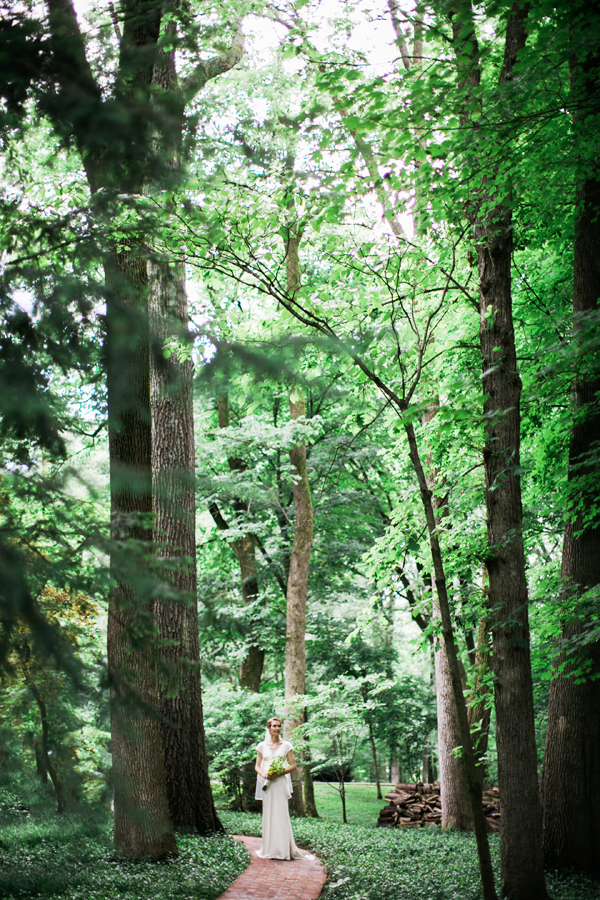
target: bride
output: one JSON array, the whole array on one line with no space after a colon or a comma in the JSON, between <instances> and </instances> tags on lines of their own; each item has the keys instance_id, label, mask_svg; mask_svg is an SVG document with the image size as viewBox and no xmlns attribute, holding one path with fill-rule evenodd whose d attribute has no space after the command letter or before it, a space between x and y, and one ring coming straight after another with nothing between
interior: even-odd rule
<instances>
[{"instance_id":1,"label":"bride","mask_svg":"<svg viewBox=\"0 0 600 900\"><path fill-rule=\"evenodd\" d=\"M297 768L291 743L281 739L282 722L278 717L268 719L265 740L258 744L255 768L257 773L256 800L263 800L262 829L262 846L257 852L258 857L276 859L313 859L310 855L302 853L295 845L289 816L288 801L292 794L292 785L290 773ZM275 756L280 756L288 762L288 766L280 776L267 774L270 761ZM267 789L262 789L266 783Z\"/></svg>"}]
</instances>

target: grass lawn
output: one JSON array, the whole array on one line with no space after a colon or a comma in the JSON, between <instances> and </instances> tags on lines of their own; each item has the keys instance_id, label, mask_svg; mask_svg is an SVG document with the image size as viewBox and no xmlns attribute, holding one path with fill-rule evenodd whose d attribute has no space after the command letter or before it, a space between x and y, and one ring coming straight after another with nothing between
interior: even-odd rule
<instances>
[{"instance_id":1,"label":"grass lawn","mask_svg":"<svg viewBox=\"0 0 600 900\"><path fill-rule=\"evenodd\" d=\"M375 828L381 808L385 805L387 801L376 799L376 785L355 784L349 783L346 787L346 807L348 824ZM315 782L315 797L318 813L325 821L333 823L342 823L342 805L340 795L336 787L325 783ZM381 785L383 795L389 791L392 785Z\"/></svg>"},{"instance_id":2,"label":"grass lawn","mask_svg":"<svg viewBox=\"0 0 600 900\"><path fill-rule=\"evenodd\" d=\"M376 785L348 783L346 787L346 807L348 824L375 828L381 808L385 805L387 801L376 799ZM343 824L341 796L336 788L326 783L314 782L315 797L318 813L325 822ZM226 811L229 803L220 795L218 786L215 795L216 806L221 811ZM381 784L383 795L391 788L390 784Z\"/></svg>"}]
</instances>

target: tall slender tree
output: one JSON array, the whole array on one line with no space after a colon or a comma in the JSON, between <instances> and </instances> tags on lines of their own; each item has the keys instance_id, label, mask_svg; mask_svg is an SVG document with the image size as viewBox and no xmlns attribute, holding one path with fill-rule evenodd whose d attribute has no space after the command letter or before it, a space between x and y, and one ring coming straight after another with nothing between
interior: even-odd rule
<instances>
[{"instance_id":1,"label":"tall slender tree","mask_svg":"<svg viewBox=\"0 0 600 900\"><path fill-rule=\"evenodd\" d=\"M437 712L438 756L440 773L443 827L469 831L473 826L469 797L462 762L456 751L461 744L460 729L455 706L444 641L436 641L434 649L435 681ZM379 170L376 153L361 131L350 125L347 104L351 105L351 97L344 101L336 97L334 101L336 109L353 140L366 168L383 213L399 245L399 254L407 249L408 237L397 214L391 189ZM423 10L418 6L410 23L403 22L404 13L395 0L388 0L388 7L403 69L412 75L421 70L423 59L423 39L424 31ZM427 232L427 218L422 196L423 192L417 184L413 213L417 238ZM424 424L436 415L437 402L429 402L423 417ZM427 477L432 492L438 487L436 474L428 462ZM434 591L432 614L439 621L440 612ZM414 138L416 145L422 144L416 128ZM390 777L393 782L395 778L390 766ZM418 170L420 161L414 160Z\"/></svg>"},{"instance_id":2,"label":"tall slender tree","mask_svg":"<svg viewBox=\"0 0 600 900\"><path fill-rule=\"evenodd\" d=\"M295 710L294 704L302 704L300 699L305 693L306 641L306 612L310 557L313 540L313 510L306 463L306 442L299 442L290 449L290 458L292 465L294 508L295 513L294 534L287 591L286 660L285 677L285 693L289 711L286 720L286 733L292 738L305 721L304 711L301 707ZM306 418L305 397L297 387L290 392L290 416L295 422ZM294 785L293 807L298 815L306 815L302 787L302 772ZM301 755L301 749L298 745L297 750Z\"/></svg>"},{"instance_id":3,"label":"tall slender tree","mask_svg":"<svg viewBox=\"0 0 600 900\"><path fill-rule=\"evenodd\" d=\"M256 556L256 536L249 531L231 542L231 546L239 563L240 571L242 597L245 605L254 604L259 598L259 589ZM240 668L240 687L255 693L259 693L265 658L265 649L261 647L255 630L251 627L249 631L249 643L247 651ZM255 784L256 780L254 762L244 764L242 775L242 801L246 811L257 812L261 810L261 802L255 799ZM217 399L219 427L225 429L230 427L229 408L229 396L222 391ZM242 527L249 513L249 502L236 496L233 501L233 507L236 518L236 527ZM214 501L209 510L218 528L224 532L231 527ZM246 462L238 456L228 456L228 465L231 472L242 474L246 469Z\"/></svg>"},{"instance_id":4,"label":"tall slender tree","mask_svg":"<svg viewBox=\"0 0 600 900\"><path fill-rule=\"evenodd\" d=\"M569 491L571 504L564 530L561 573L566 610L585 602L586 591L592 593L587 603L597 607L600 584L600 529L594 518L598 472L597 454L600 443L600 374L595 356L584 352L591 332L597 334L600 303L600 175L595 151L588 153L591 141L596 142L600 127L598 80L600 76L600 3L579 4L571 28L571 97L574 137L581 161L576 177L576 211L573 274L573 343L579 345L572 394L572 423L569 450ZM577 677L566 650L559 656L551 685L541 793L543 814L543 843L545 859L550 863L590 870L600 869L600 836L596 816L600 793L600 641L586 643L579 654L584 676ZM570 622L567 617L560 640L566 645L583 636L586 615L585 605Z\"/></svg>"},{"instance_id":5,"label":"tall slender tree","mask_svg":"<svg viewBox=\"0 0 600 900\"><path fill-rule=\"evenodd\" d=\"M528 599L522 527L522 509L520 471L520 410L521 380L518 372L512 311L511 260L513 245L513 228L510 196L500 195L493 181L499 170L497 163L485 178L481 192L472 198L469 216L476 242L479 280L480 344L483 370L484 410L486 418L484 458L488 542L489 604L492 617L493 654L499 783L502 799L501 844L501 874L504 890L521 900L543 900L546 896L541 843L541 814L538 789L528 612ZM471 2L456 4L451 19L463 107L460 111L461 124L481 146L485 139L479 132L475 111L480 105L479 92L482 76L479 47ZM514 2L507 20L503 62L498 81L500 90L511 80L519 51L525 47L528 4Z\"/></svg>"}]
</instances>

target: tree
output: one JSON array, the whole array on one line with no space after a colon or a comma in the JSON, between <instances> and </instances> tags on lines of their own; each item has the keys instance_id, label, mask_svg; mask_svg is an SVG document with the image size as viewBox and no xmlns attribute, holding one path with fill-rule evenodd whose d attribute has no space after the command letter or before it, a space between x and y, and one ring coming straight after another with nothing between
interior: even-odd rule
<instances>
[{"instance_id":1,"label":"tree","mask_svg":"<svg viewBox=\"0 0 600 900\"><path fill-rule=\"evenodd\" d=\"M256 536L250 532L234 539L230 544L236 556L240 569L242 597L245 605L250 606L258 602L259 590L256 557ZM255 693L259 693L264 664L265 650L259 644L259 638L254 627L250 627L249 632L250 643L240 669L240 687ZM260 801L255 800L255 775L254 760L250 760L243 768L242 777L243 781L242 796L243 807L248 811L258 812L261 808ZM217 399L219 428L228 429L230 425L228 394L221 392ZM244 518L249 514L249 503L236 496L233 502L233 509L241 521L236 523L236 528L243 527ZM218 528L223 531L228 531L230 527L216 503L212 502L209 510ZM247 465L240 457L228 456L229 470L233 473L243 473Z\"/></svg>"},{"instance_id":2,"label":"tree","mask_svg":"<svg viewBox=\"0 0 600 900\"><path fill-rule=\"evenodd\" d=\"M305 647L306 613L310 557L313 540L313 509L306 465L306 443L300 443L293 446L290 451L293 475L293 487L295 518L293 543L290 561L290 570L287 588L286 669L285 686L286 700L290 705L291 712L286 716L286 732L292 739L304 720L301 699L305 692L306 651ZM305 419L306 409L304 398L297 387L290 392L290 415L293 421ZM294 785L293 809L300 815L305 815L301 777Z\"/></svg>"},{"instance_id":3,"label":"tree","mask_svg":"<svg viewBox=\"0 0 600 900\"><path fill-rule=\"evenodd\" d=\"M527 585L522 530L522 508L520 474L520 410L521 380L518 372L512 312L511 270L512 236L512 214L509 197L491 186L492 172L498 177L500 170L498 162L481 180L481 189L473 194L469 216L476 244L479 282L480 340L487 423L484 457L489 555L485 563L489 574L489 606L494 619L492 624L499 778L504 810L501 828L501 874L504 890L524 900L546 897L541 846L541 820L537 779L529 634ZM456 5L451 18L463 107L460 113L462 128L468 128L481 145L473 108L478 106L482 73L471 3ZM515 2L508 13L503 62L498 81L500 88L512 79L519 51L525 47L528 7Z\"/></svg>"},{"instance_id":4,"label":"tree","mask_svg":"<svg viewBox=\"0 0 600 900\"><path fill-rule=\"evenodd\" d=\"M242 597L246 605L254 604L258 600L259 590L257 576L256 549L257 536L250 532L232 541L231 545L240 566ZM256 693L260 690L265 651L259 644L255 629L250 628L250 645L240 670L240 686ZM226 429L230 428L229 411L229 399L226 393L221 392L217 399L219 428ZM237 497L233 500L233 508L240 520L235 527L243 527L243 520L249 513L249 502ZM209 510L218 528L223 531L229 530L230 526L222 515L217 505L213 502ZM228 460L229 470L233 473L243 473L247 467L243 459L229 455Z\"/></svg>"},{"instance_id":5,"label":"tree","mask_svg":"<svg viewBox=\"0 0 600 900\"><path fill-rule=\"evenodd\" d=\"M49 778L55 794L57 812L61 813L83 799L84 781L93 777L86 759L88 755L93 761L93 770L98 770L98 732L91 734L71 675L47 655L36 634L25 620L21 620L11 638L10 668L3 678L1 703L3 720L10 725L10 731L19 742L33 749L36 771L45 785ZM61 629L63 640L67 642L82 665L78 689L89 698L94 696L93 676L98 673L92 663L92 657L100 648L94 625L99 610L89 598L76 592L61 590L46 585L36 599L48 622Z\"/></svg>"},{"instance_id":6,"label":"tree","mask_svg":"<svg viewBox=\"0 0 600 900\"><path fill-rule=\"evenodd\" d=\"M111 487L113 534L112 571L116 585L109 610L108 646L114 693L113 738L115 778L115 838L118 849L126 854L158 856L176 849L166 803L164 764L157 746L158 725L155 655L152 641L153 607L147 557L152 541L152 447L150 393L150 353L148 248L134 213L135 226L115 236L105 259L107 298L107 327L106 348L111 468ZM163 110L150 102L154 77L169 94L173 71L166 53L155 71L162 10L144 3L124 4L122 27L117 23L120 52L114 97L105 101L90 68L72 5L61 0L48 0L52 48L52 72L59 85L58 99L47 104L56 126L73 135L83 162L93 196L104 190L112 216L125 210L118 196L139 197L162 175L173 174L173 151L162 161L152 149L163 140L172 148L174 143ZM195 706L194 735L183 740L188 754L200 752L200 766L187 767L197 784L197 770L209 807L208 818L200 814L201 828L214 828L216 823L202 750L199 689L186 694ZM197 791L190 804L171 802L185 825L199 815ZM138 711L126 710L123 701L137 699ZM154 293L155 309L170 291ZM155 383L155 410L161 399L161 388ZM189 467L189 443L181 449ZM157 441L157 465L161 459L161 440ZM114 128L111 113L119 117L119 128ZM193 643L181 650L194 653ZM191 715L182 715L189 725Z\"/></svg>"},{"instance_id":7,"label":"tree","mask_svg":"<svg viewBox=\"0 0 600 900\"><path fill-rule=\"evenodd\" d=\"M152 353L151 367L154 538L163 568L163 593L154 604L161 640L164 672L160 692L161 727L171 818L175 826L204 834L222 830L211 794L203 727L198 628L195 525L195 463L192 378L194 369L190 359L180 360L178 354L162 352L165 344L175 336L187 336L189 328L184 266L163 253L148 260ZM170 128L164 132L163 160L172 167L174 183L180 179L185 107L206 82L233 67L243 55L243 37L239 24L229 51L197 64L180 88L175 67L175 48L168 44L157 53L153 71L154 103L170 121ZM162 42L177 41L176 24L171 18L163 30Z\"/></svg>"},{"instance_id":8,"label":"tree","mask_svg":"<svg viewBox=\"0 0 600 900\"><path fill-rule=\"evenodd\" d=\"M571 71L571 103L575 144L581 159L576 177L576 215L573 268L573 341L575 352L572 403L572 420L569 449L568 503L563 542L561 576L565 617L559 644L564 648L556 661L549 702L548 723L541 790L544 856L549 863L591 870L600 868L600 847L594 813L600 797L600 715L600 643L595 636L586 636L586 611L596 608L600 573L600 530L594 519L600 426L598 403L600 380L594 352L585 354L596 333L600 294L600 269L597 250L600 239L600 177L595 159L587 153L589 137L598 132L598 105L597 82L599 68L598 39L600 8L597 3L581 8L571 31L570 61Z\"/></svg>"},{"instance_id":9,"label":"tree","mask_svg":"<svg viewBox=\"0 0 600 900\"><path fill-rule=\"evenodd\" d=\"M320 688L310 702L311 718L310 732L313 739L321 739L323 750L315 754L311 769L317 774L325 770L334 772L338 783L335 789L339 792L342 808L342 822L347 825L346 798L346 778L351 768L356 751L364 729L364 720L361 715L363 703L363 694L360 683L346 676L340 676ZM376 702L370 701L369 706L377 706Z\"/></svg>"}]
</instances>

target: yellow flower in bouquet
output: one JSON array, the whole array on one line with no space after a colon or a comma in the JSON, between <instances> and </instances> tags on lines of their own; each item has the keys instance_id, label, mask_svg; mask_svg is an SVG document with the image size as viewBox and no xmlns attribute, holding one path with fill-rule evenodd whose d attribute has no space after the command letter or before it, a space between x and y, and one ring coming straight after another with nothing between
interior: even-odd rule
<instances>
[{"instance_id":1,"label":"yellow flower in bouquet","mask_svg":"<svg viewBox=\"0 0 600 900\"><path fill-rule=\"evenodd\" d=\"M283 775L285 771L286 767L285 762L283 758L279 756L274 756L271 760L268 767L267 775L278 776ZM262 787L262 791L266 791L268 787L268 783Z\"/></svg>"}]
</instances>

